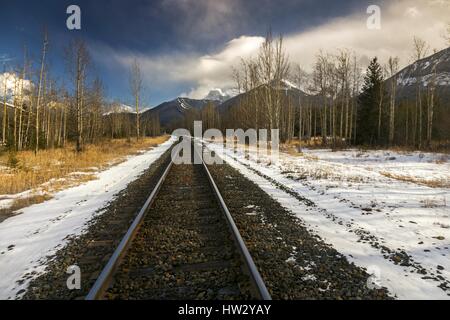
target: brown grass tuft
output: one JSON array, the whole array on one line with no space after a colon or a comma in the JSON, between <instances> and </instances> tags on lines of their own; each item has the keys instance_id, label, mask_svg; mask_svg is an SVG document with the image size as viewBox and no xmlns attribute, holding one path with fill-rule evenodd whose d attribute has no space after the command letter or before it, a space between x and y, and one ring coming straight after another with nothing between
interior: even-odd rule
<instances>
[{"instance_id":1,"label":"brown grass tuft","mask_svg":"<svg viewBox=\"0 0 450 320\"><path fill-rule=\"evenodd\" d=\"M51 195L47 194L33 194L33 195L26 197L19 198L15 199L11 207L2 209L0 209L0 222L1 222L7 218L13 216L15 211L19 210L21 209L32 205L41 203L51 199L52 197Z\"/></svg>"},{"instance_id":2,"label":"brown grass tuft","mask_svg":"<svg viewBox=\"0 0 450 320\"><path fill-rule=\"evenodd\" d=\"M383 176L401 181L406 182L414 183L416 184L423 185L434 188L450 188L450 182L446 179L441 179L429 180L408 176L395 174L388 172L383 171L381 172L380 172Z\"/></svg>"}]
</instances>

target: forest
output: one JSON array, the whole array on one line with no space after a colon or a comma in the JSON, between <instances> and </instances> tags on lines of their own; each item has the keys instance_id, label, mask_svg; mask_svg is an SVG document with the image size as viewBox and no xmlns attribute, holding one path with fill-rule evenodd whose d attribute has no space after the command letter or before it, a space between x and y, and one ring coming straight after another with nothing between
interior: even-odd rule
<instances>
[{"instance_id":1,"label":"forest","mask_svg":"<svg viewBox=\"0 0 450 320\"><path fill-rule=\"evenodd\" d=\"M33 150L36 154L39 150L65 147L67 143L74 143L77 152L81 152L86 144L95 144L109 139L138 137L143 136L156 136L160 134L159 121L155 118L142 124L139 118L140 102L140 97L143 87L139 64L135 61L131 67L129 76L130 94L135 102L135 112L129 113L121 112L121 103L106 101L102 80L93 73L94 66L86 43L82 40L74 40L64 48L64 60L66 64L65 79L58 79L52 72L47 61L48 53L51 48L47 34L44 35L39 61L31 61L29 52L24 48L23 65L7 68L4 64L0 97L2 97L0 119L2 128L1 137L2 150L18 151L23 150Z\"/></svg>"},{"instance_id":2,"label":"forest","mask_svg":"<svg viewBox=\"0 0 450 320\"><path fill-rule=\"evenodd\" d=\"M373 57L367 69L363 69L356 53L348 49L338 49L334 52L318 51L312 71L308 72L301 66L291 62L283 46L283 36L274 37L269 33L255 58L243 59L230 71L235 83L236 96L221 104L211 101L200 109L192 108L185 111L184 121L162 128L157 114L147 117L141 117L141 95L144 89L140 63L135 59L129 69L129 90L134 102L133 112L121 112L121 103L107 101L101 79L92 72L94 68L87 44L81 40L74 40L64 49L64 59L66 63L66 78L58 81L52 73L47 60L48 52L51 48L47 34L43 38L40 60L34 63L28 58L29 54L24 48L23 65L8 69L4 67L2 88L3 106L0 116L2 128L1 142L3 150L35 150L63 147L69 142L74 144L77 152L83 151L84 145L117 138L138 138L144 136L156 136L182 126L191 130L194 120L202 120L204 131L210 128L229 129L279 129L281 142L300 141L301 144L340 147L352 146L381 147L399 146L417 149L448 149L450 137L450 112L449 101L441 97L443 88L438 87L436 65L426 87L417 82L412 94L399 98L397 90L400 60L396 57L391 57L384 63ZM430 48L424 40L414 37L411 48L412 61L418 61L430 55Z\"/></svg>"},{"instance_id":3,"label":"forest","mask_svg":"<svg viewBox=\"0 0 450 320\"><path fill-rule=\"evenodd\" d=\"M390 57L384 65L374 56L367 69L363 70L355 53L343 48L332 53L322 51L317 54L315 63L310 73L306 72L301 66L292 64L283 48L283 36L275 39L269 34L257 57L242 61L233 71L238 97L217 107L210 103L201 111L193 111L186 119L185 125L189 126L193 119L203 120L205 129L217 126L221 128L255 128L280 129L280 138L284 143L300 138L301 142L310 145L328 145L334 147L356 146L375 147L401 146L415 149L448 148L450 137L450 107L448 99L448 87L440 88L437 84L436 66L434 66L428 85L424 86L419 83L413 86L413 93L399 98L397 88L400 61L398 57ZM415 37L412 42L411 54L413 62L423 59L431 52L425 40Z\"/></svg>"}]
</instances>

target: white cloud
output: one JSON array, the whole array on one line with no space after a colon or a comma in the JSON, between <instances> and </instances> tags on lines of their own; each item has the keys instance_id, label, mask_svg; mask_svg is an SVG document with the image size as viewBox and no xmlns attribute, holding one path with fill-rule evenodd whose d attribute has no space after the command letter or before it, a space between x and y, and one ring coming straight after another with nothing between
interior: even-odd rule
<instances>
[{"instance_id":1,"label":"white cloud","mask_svg":"<svg viewBox=\"0 0 450 320\"><path fill-rule=\"evenodd\" d=\"M308 68L314 63L315 55L320 49L333 52L340 48L347 48L355 52L365 61L377 55L383 63L391 56L399 56L401 64L405 66L411 62L412 40L415 35L427 41L432 49L443 49L446 45L441 35L450 16L450 2L414 0L399 0L387 3L381 7L381 30L370 30L366 28L366 20L368 16L363 13L335 20L323 25L304 32L286 37L286 46L291 58L301 63L304 67Z\"/></svg>"},{"instance_id":2,"label":"white cloud","mask_svg":"<svg viewBox=\"0 0 450 320\"><path fill-rule=\"evenodd\" d=\"M130 52L126 53L116 53L108 48L98 46L92 51L95 57L101 61L110 63L110 59L128 69L134 58L137 58L143 70L142 74L146 77L146 81L153 87L163 86L172 83L185 83L193 85L190 92L181 94L191 98L195 98L199 99L205 97L211 89L216 88L230 89L233 85L232 74L231 67L239 62L241 58L246 58L256 52L264 41L262 37L243 36L229 41L222 49L215 53L203 55L187 54L176 53L168 55L154 56L136 55ZM105 56L110 58L105 60Z\"/></svg>"},{"instance_id":3,"label":"white cloud","mask_svg":"<svg viewBox=\"0 0 450 320\"><path fill-rule=\"evenodd\" d=\"M405 15L410 17L412 18L416 18L421 16L421 12L416 8L418 7L411 7L407 8L407 9L405 13Z\"/></svg>"},{"instance_id":4,"label":"white cloud","mask_svg":"<svg viewBox=\"0 0 450 320\"><path fill-rule=\"evenodd\" d=\"M386 62L389 56L399 56L401 65L405 66L411 62L412 48L412 40L414 36L418 36L426 40L432 49L441 49L445 47L445 42L441 35L449 20L450 14L450 2L439 0L399 0L386 3L381 7L381 30L370 30L365 26L368 16L365 11L336 19L302 32L285 35L285 47L291 61L301 64L305 69L310 69L314 62L316 54L322 49L331 52L335 52L341 48L346 48L356 53L362 62L367 63L373 56L378 56L381 62ZM203 98L212 88L220 88L229 89L234 86L231 74L231 68L239 63L239 59L255 55L264 38L255 36L242 36L226 43L221 50L213 53L205 54L174 53L156 56L137 55L140 61L149 82L158 86L176 83L185 85L189 84L192 89L184 95L194 98ZM119 64L128 67L135 55L131 52L125 53L106 52L102 50L96 50L103 61L105 56L113 57ZM218 6L211 12L220 12L228 9L210 1L204 0L210 5ZM185 0L180 2L187 6L193 0ZM169 3L174 0L165 0ZM209 27L207 22L205 28Z\"/></svg>"},{"instance_id":5,"label":"white cloud","mask_svg":"<svg viewBox=\"0 0 450 320\"><path fill-rule=\"evenodd\" d=\"M22 86L20 79L16 74L7 72L0 75L0 97L4 97L5 93L5 83L6 85L6 96L9 101L13 100L15 94L20 97ZM27 94L32 88L32 84L30 80L24 80L23 84L24 94Z\"/></svg>"}]
</instances>

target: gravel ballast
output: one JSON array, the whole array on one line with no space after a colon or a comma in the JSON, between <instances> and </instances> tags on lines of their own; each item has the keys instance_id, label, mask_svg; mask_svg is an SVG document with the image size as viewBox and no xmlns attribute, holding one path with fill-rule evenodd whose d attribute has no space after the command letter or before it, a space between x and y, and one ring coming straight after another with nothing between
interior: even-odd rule
<instances>
[{"instance_id":1,"label":"gravel ballast","mask_svg":"<svg viewBox=\"0 0 450 320\"><path fill-rule=\"evenodd\" d=\"M365 270L351 263L342 255L330 246L322 241L319 236L310 233L302 222L261 189L228 164L208 166L222 194L254 260L273 298L280 299L391 299L385 288L370 289L368 285L371 281L370 276Z\"/></svg>"},{"instance_id":2,"label":"gravel ballast","mask_svg":"<svg viewBox=\"0 0 450 320\"><path fill-rule=\"evenodd\" d=\"M114 199L106 207L99 210L99 214L89 222L86 232L80 236L69 240L68 244L45 262L46 266L45 273L38 276L31 274L26 276L34 279L29 284L27 292L23 295L22 299L83 299L87 294L106 263L112 254L133 220L158 181L170 160L171 147L157 160L137 179L129 184L126 189L117 194ZM76 265L80 267L81 275L81 290L68 290L66 281L70 275L66 273L68 266Z\"/></svg>"}]
</instances>

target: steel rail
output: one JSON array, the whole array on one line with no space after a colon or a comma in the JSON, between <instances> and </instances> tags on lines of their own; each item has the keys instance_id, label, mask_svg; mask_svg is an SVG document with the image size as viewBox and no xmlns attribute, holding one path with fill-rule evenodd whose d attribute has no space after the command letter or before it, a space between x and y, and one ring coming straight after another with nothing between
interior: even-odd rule
<instances>
[{"instance_id":1,"label":"steel rail","mask_svg":"<svg viewBox=\"0 0 450 320\"><path fill-rule=\"evenodd\" d=\"M103 269L93 286L84 300L96 300L101 299L111 283L112 278L121 260L132 242L148 210L153 203L170 170L174 164L172 158L169 164L142 208L106 265ZM210 184L218 201L222 211L225 216L230 230L239 253L249 274L250 279L255 292L258 299L265 300L271 300L271 297L251 256L246 246L219 190L206 164L200 154L202 161L202 165L207 175ZM194 146L194 153L196 151Z\"/></svg>"},{"instance_id":2,"label":"steel rail","mask_svg":"<svg viewBox=\"0 0 450 320\"><path fill-rule=\"evenodd\" d=\"M171 160L160 179L138 214L130 227L99 276L88 294L85 298L85 300L96 300L101 299L111 282L114 273L121 259L130 245L140 226L146 213L152 204L167 176L174 162Z\"/></svg>"},{"instance_id":3,"label":"steel rail","mask_svg":"<svg viewBox=\"0 0 450 320\"><path fill-rule=\"evenodd\" d=\"M272 300L272 299L262 278L250 254L229 210L208 168L201 155L202 163L203 167L208 177L209 182L213 190L223 212L225 216L235 242L249 275L258 299L263 300ZM203 147L201 143L201 149L203 153ZM194 150L196 149L194 146Z\"/></svg>"}]
</instances>

